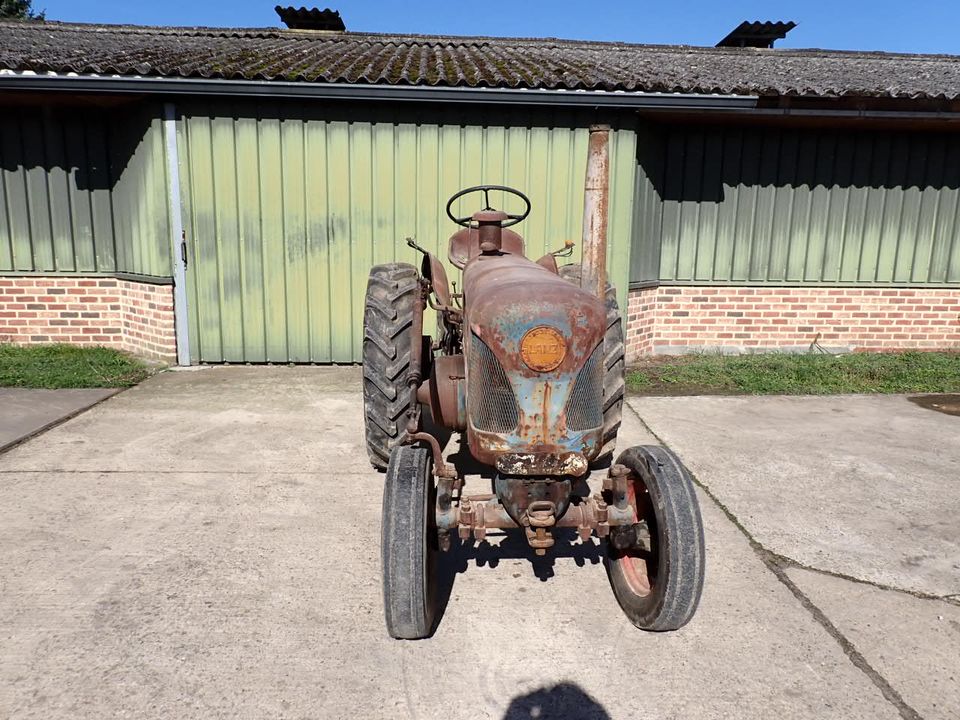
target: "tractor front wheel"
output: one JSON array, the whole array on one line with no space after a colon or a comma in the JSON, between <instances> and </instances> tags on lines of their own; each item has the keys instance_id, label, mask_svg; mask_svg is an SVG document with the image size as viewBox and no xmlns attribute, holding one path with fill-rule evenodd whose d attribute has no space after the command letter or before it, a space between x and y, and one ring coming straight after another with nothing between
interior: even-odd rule
<instances>
[{"instance_id":1,"label":"tractor front wheel","mask_svg":"<svg viewBox=\"0 0 960 720\"><path fill-rule=\"evenodd\" d=\"M366 444L369 458L373 466L380 470L386 469L392 449L400 439L409 403L407 381L412 343L412 327L418 292L418 273L412 265L404 263L391 263L371 267L365 298L362 353L363 369L363 388Z\"/></svg>"},{"instance_id":2,"label":"tractor front wheel","mask_svg":"<svg viewBox=\"0 0 960 720\"><path fill-rule=\"evenodd\" d=\"M680 628L692 618L699 603L705 574L705 548L701 516L693 484L689 473L674 453L660 446L635 446L623 452L616 461L628 469L627 498L636 506L639 521L630 536L636 539L631 546L621 549L608 542L607 570L614 593L624 612L637 627L651 631L668 631Z\"/></svg>"},{"instance_id":3,"label":"tractor front wheel","mask_svg":"<svg viewBox=\"0 0 960 720\"><path fill-rule=\"evenodd\" d=\"M396 446L392 451L385 478L382 512L382 533L381 538L383 593L387 630L392 637L400 639L418 639L428 637L433 629L436 604L436 555L438 547L435 523L435 489L432 473L432 456L430 451L420 446Z\"/></svg>"}]
</instances>

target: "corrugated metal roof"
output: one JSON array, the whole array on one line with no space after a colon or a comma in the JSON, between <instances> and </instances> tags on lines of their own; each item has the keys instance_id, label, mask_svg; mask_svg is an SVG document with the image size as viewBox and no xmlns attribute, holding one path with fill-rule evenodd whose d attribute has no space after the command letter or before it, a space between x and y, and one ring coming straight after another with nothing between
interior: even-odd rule
<instances>
[{"instance_id":1,"label":"corrugated metal roof","mask_svg":"<svg viewBox=\"0 0 960 720\"><path fill-rule=\"evenodd\" d=\"M147 76L401 85L701 93L837 97L842 96L953 99L960 97L960 57L815 50L782 50L664 46L543 39L333 33L273 29L180 28L5 22L0 23L0 68L19 71L92 73Z\"/></svg>"}]
</instances>

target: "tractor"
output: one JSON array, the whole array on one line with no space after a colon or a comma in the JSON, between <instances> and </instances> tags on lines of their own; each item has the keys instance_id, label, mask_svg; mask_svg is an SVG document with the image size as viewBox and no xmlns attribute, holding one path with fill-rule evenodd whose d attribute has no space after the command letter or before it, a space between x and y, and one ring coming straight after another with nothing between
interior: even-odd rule
<instances>
[{"instance_id":1,"label":"tractor","mask_svg":"<svg viewBox=\"0 0 960 720\"><path fill-rule=\"evenodd\" d=\"M535 260L526 257L523 237L510 229L530 215L530 201L521 191L496 184L461 189L446 204L447 217L462 228L449 238L449 261L462 272L462 291L451 290L443 263L412 240L407 243L423 254L420 269L406 262L376 265L370 271L364 310L363 369L366 444L372 465L385 472L381 540L384 602L387 630L396 639L418 639L432 634L437 613L436 553L450 549L454 534L463 542L483 542L488 529L520 530L536 556L550 552L558 528L572 528L583 542L605 541L608 576L616 598L633 625L651 631L675 630L688 622L698 606L704 576L704 541L699 509L689 472L672 452L660 446L632 446L612 461L624 398L625 368L621 318L614 289L603 277L599 292L588 292L580 264L558 267L557 257L569 253L573 244ZM490 471L491 493L465 495L463 474L444 458L439 431L459 432L472 459ZM510 193L523 201L524 211L512 215L491 206L490 192ZM475 192L485 199L476 212L466 216L453 214L454 203ZM575 493L592 470L606 470L601 493ZM437 313L436 338L423 335L426 308Z\"/></svg>"}]
</instances>

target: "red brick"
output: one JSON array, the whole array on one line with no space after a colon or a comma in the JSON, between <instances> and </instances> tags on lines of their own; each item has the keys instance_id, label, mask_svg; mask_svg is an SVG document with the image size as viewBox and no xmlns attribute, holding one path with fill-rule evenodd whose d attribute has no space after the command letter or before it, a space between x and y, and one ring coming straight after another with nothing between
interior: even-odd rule
<instances>
[{"instance_id":1,"label":"red brick","mask_svg":"<svg viewBox=\"0 0 960 720\"><path fill-rule=\"evenodd\" d=\"M111 278L43 277L0 278L0 317L9 318L4 327L4 341L27 343L43 337L87 345L101 343L124 348L139 354L171 360L175 357L175 345L172 294L172 287L151 285ZM15 318L17 311L29 316ZM140 308L133 313L134 303Z\"/></svg>"},{"instance_id":2,"label":"red brick","mask_svg":"<svg viewBox=\"0 0 960 720\"><path fill-rule=\"evenodd\" d=\"M730 345L731 338L740 346L757 348L807 344L818 336L831 344L859 349L956 349L960 344L960 331L945 333L945 327L955 328L960 319L955 310L960 301L960 291L951 289L857 288L823 288L676 287L647 289L630 293L626 344L631 360L656 348L664 349L693 346ZM754 304L750 295L762 296L763 302ZM711 301L708 305L703 302L708 295Z\"/></svg>"}]
</instances>

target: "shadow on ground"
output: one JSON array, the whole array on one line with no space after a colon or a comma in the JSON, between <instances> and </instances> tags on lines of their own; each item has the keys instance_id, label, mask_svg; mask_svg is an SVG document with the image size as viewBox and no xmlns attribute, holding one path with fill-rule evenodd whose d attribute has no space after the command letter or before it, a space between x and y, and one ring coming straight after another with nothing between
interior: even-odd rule
<instances>
[{"instance_id":1,"label":"shadow on ground","mask_svg":"<svg viewBox=\"0 0 960 720\"><path fill-rule=\"evenodd\" d=\"M610 716L600 704L578 686L572 683L560 683L551 687L544 687L513 699L504 714L503 720L610 720Z\"/></svg>"},{"instance_id":2,"label":"shadow on ground","mask_svg":"<svg viewBox=\"0 0 960 720\"><path fill-rule=\"evenodd\" d=\"M440 625L457 576L468 571L475 572L482 568L495 569L502 560L527 560L534 575L542 582L548 582L554 575L554 567L557 559L572 559L577 567L600 564L604 558L605 546L592 540L585 543L577 542L577 534L572 528L554 529L555 545L543 556L537 556L526 540L521 530L490 531L491 538L500 538L500 543L492 544L486 540L477 542L472 539L462 541L454 537L449 551L437 553L437 615L434 628Z\"/></svg>"}]
</instances>

